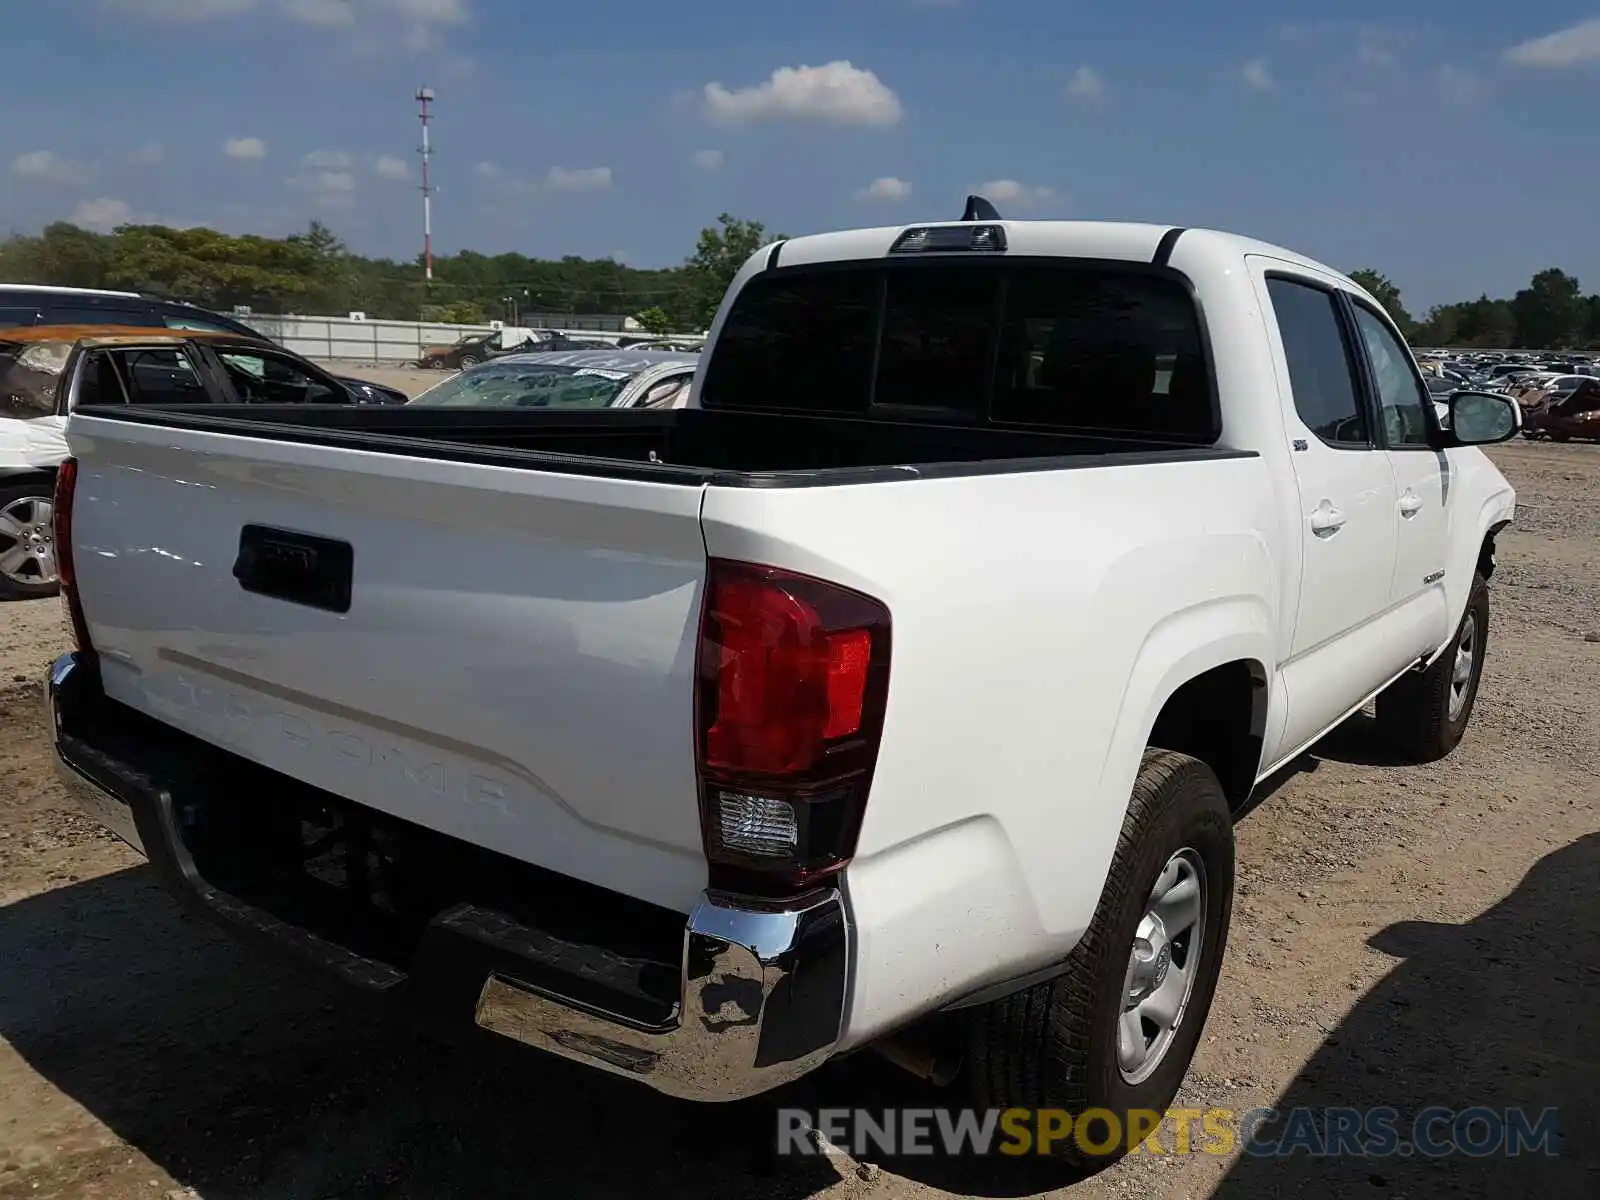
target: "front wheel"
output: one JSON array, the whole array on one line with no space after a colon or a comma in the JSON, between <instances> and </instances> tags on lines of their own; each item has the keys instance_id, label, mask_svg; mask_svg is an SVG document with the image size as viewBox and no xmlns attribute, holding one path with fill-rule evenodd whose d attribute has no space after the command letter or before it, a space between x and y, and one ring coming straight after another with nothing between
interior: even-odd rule
<instances>
[{"instance_id":1,"label":"front wheel","mask_svg":"<svg viewBox=\"0 0 1600 1200\"><path fill-rule=\"evenodd\" d=\"M57 594L58 584L53 532L53 487L48 477L0 487L0 599L21 599L47 597Z\"/></svg>"},{"instance_id":2,"label":"front wheel","mask_svg":"<svg viewBox=\"0 0 1600 1200\"><path fill-rule=\"evenodd\" d=\"M1231 914L1234 877L1232 814L1212 768L1186 755L1152 748L1145 753L1100 902L1088 929L1068 958L1063 975L973 1010L967 1042L974 1102L983 1107L1059 1110L1054 1125L1071 1131L1048 1146L1036 1145L1079 1170L1096 1172L1126 1154L1159 1124L1188 1070L1217 987Z\"/></svg>"},{"instance_id":3,"label":"front wheel","mask_svg":"<svg viewBox=\"0 0 1600 1200\"><path fill-rule=\"evenodd\" d=\"M1487 581L1475 572L1465 611L1451 643L1425 670L1408 672L1377 696L1376 717L1379 731L1411 761L1425 763L1443 758L1456 748L1468 725L1479 686L1489 634L1490 614Z\"/></svg>"}]
</instances>

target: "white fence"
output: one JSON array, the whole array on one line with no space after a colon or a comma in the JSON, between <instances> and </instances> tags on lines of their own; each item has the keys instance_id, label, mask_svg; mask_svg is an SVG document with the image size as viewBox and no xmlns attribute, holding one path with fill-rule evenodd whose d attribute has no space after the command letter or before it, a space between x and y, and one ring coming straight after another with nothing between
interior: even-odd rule
<instances>
[{"instance_id":1,"label":"white fence","mask_svg":"<svg viewBox=\"0 0 1600 1200\"><path fill-rule=\"evenodd\" d=\"M417 361L424 346L453 344L466 335L492 332L496 326L358 319L335 317L251 313L238 316L247 325L307 358L350 360L387 365L395 365ZM541 323L534 327L585 338L641 337L638 329L596 329L593 323L602 320L625 321L631 325L631 319L617 318L577 317L586 324L569 327Z\"/></svg>"},{"instance_id":2,"label":"white fence","mask_svg":"<svg viewBox=\"0 0 1600 1200\"><path fill-rule=\"evenodd\" d=\"M254 329L305 357L316 359L340 359L385 364L400 364L417 360L424 346L454 343L466 334L492 332L490 325L459 325L381 320L355 320L350 318L261 314L252 313L239 318Z\"/></svg>"}]
</instances>

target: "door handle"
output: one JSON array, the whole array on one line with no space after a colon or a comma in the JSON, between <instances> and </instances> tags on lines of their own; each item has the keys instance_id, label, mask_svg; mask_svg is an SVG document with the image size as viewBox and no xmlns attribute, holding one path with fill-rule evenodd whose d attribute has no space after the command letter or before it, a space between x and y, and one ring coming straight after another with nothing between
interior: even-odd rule
<instances>
[{"instance_id":1,"label":"door handle","mask_svg":"<svg viewBox=\"0 0 1600 1200\"><path fill-rule=\"evenodd\" d=\"M1319 536L1330 536L1342 528L1347 519L1345 513L1324 499L1310 517L1310 526L1313 533Z\"/></svg>"},{"instance_id":2,"label":"door handle","mask_svg":"<svg viewBox=\"0 0 1600 1200\"><path fill-rule=\"evenodd\" d=\"M1398 505L1402 517L1409 518L1414 517L1423 507L1423 499L1409 490L1400 497Z\"/></svg>"}]
</instances>

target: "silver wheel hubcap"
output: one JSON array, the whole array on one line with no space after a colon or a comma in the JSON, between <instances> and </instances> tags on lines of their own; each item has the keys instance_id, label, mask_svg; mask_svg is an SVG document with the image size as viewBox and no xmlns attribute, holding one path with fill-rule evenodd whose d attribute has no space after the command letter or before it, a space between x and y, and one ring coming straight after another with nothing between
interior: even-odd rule
<instances>
[{"instance_id":1,"label":"silver wheel hubcap","mask_svg":"<svg viewBox=\"0 0 1600 1200\"><path fill-rule=\"evenodd\" d=\"M1459 719L1465 707L1470 690L1478 649L1478 640L1475 614L1469 612L1464 619L1455 649L1448 702L1448 718L1453 723Z\"/></svg>"},{"instance_id":2,"label":"silver wheel hubcap","mask_svg":"<svg viewBox=\"0 0 1600 1200\"><path fill-rule=\"evenodd\" d=\"M21 497L0 508L0 576L18 585L36 585L56 582L57 574L52 525L53 501L46 497Z\"/></svg>"},{"instance_id":3,"label":"silver wheel hubcap","mask_svg":"<svg viewBox=\"0 0 1600 1200\"><path fill-rule=\"evenodd\" d=\"M1182 1021L1199 972L1206 915L1206 877L1203 863L1197 851L1187 848L1175 852L1164 866L1152 890L1134 938L1124 982L1123 1006L1118 1026L1117 1055L1120 1073L1128 1084L1137 1084L1148 1078L1162 1062Z\"/></svg>"}]
</instances>

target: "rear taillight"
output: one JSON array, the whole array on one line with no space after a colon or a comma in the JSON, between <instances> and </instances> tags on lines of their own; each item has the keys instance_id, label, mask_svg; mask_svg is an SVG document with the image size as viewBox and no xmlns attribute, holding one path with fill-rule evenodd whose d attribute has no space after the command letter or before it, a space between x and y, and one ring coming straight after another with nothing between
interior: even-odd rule
<instances>
[{"instance_id":1,"label":"rear taillight","mask_svg":"<svg viewBox=\"0 0 1600 1200\"><path fill-rule=\"evenodd\" d=\"M853 855L881 738L888 688L891 622L887 607L869 596L825 581L769 567L712 559L701 621L697 707L697 740L702 826L713 886L742 891L795 891L841 869Z\"/></svg>"},{"instance_id":2,"label":"rear taillight","mask_svg":"<svg viewBox=\"0 0 1600 1200\"><path fill-rule=\"evenodd\" d=\"M93 650L77 587L73 551L72 508L77 484L79 465L75 457L69 457L58 467L53 501L52 534L61 597L79 652L88 658L93 656Z\"/></svg>"}]
</instances>

